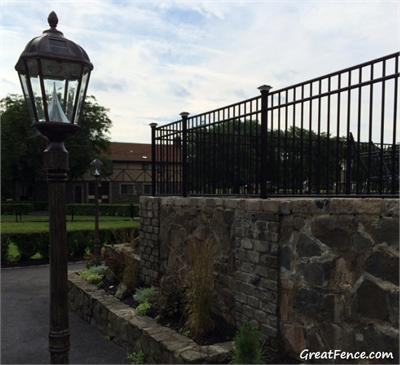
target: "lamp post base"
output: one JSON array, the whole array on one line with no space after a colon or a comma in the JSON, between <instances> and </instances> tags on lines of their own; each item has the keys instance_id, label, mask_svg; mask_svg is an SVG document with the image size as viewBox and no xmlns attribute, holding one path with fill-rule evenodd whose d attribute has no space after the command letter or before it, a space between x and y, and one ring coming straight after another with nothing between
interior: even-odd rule
<instances>
[{"instance_id":1,"label":"lamp post base","mask_svg":"<svg viewBox=\"0 0 400 365\"><path fill-rule=\"evenodd\" d=\"M51 359L51 364L69 364L69 351L70 347L69 338L70 334L68 329L64 330L56 331L50 331L49 336L49 348Z\"/></svg>"}]
</instances>

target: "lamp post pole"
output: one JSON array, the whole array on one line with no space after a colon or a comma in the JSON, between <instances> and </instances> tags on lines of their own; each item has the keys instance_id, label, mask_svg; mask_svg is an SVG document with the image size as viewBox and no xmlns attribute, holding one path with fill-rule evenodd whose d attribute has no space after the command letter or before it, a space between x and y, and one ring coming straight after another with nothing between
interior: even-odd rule
<instances>
[{"instance_id":1,"label":"lamp post pole","mask_svg":"<svg viewBox=\"0 0 400 365\"><path fill-rule=\"evenodd\" d=\"M68 253L66 229L65 214L65 182L67 177L68 161L68 153L65 148L63 143L57 146L51 143L44 153L47 170L49 201L49 223L50 245L50 319L49 348L52 364L67 364L69 361L69 349L70 347L69 336L68 295L67 286L67 263Z\"/></svg>"},{"instance_id":2,"label":"lamp post pole","mask_svg":"<svg viewBox=\"0 0 400 365\"><path fill-rule=\"evenodd\" d=\"M101 170L103 165L102 161L96 158L91 162L90 166L92 175L95 179L94 183L95 185L95 226L94 243L93 258L96 265L100 263L101 249L99 234L99 187L101 174Z\"/></svg>"},{"instance_id":3,"label":"lamp post pole","mask_svg":"<svg viewBox=\"0 0 400 365\"><path fill-rule=\"evenodd\" d=\"M100 248L99 227L99 179L100 181L99 176L95 176L95 228L94 249L94 258L96 262L97 263L100 257L101 250Z\"/></svg>"},{"instance_id":4,"label":"lamp post pole","mask_svg":"<svg viewBox=\"0 0 400 365\"><path fill-rule=\"evenodd\" d=\"M49 343L50 359L53 364L64 364L69 362L69 333L67 272L68 268L68 252L65 210L65 195L67 175L69 168L68 153L64 144L66 138L74 134L81 128L78 126L81 109L85 99L88 83L93 66L87 54L82 47L64 37L63 33L57 29L58 18L55 12L50 12L48 19L50 28L44 31L42 35L34 38L28 43L19 58L15 67L19 77L31 120L38 131L48 139L49 143L44 152L44 165L47 172L49 207L49 238L50 284L50 320Z\"/></svg>"},{"instance_id":5,"label":"lamp post pole","mask_svg":"<svg viewBox=\"0 0 400 365\"><path fill-rule=\"evenodd\" d=\"M67 280L68 260L68 251L66 225L65 210L65 191L67 176L69 165L68 152L65 147L64 141L67 136L73 134L79 127L71 128L71 125L64 126L60 125L59 133L49 130L48 124L36 125L40 132L48 137L49 143L43 154L44 156L44 165L47 172L49 207L49 238L50 246L49 250L50 266L50 318L49 349L52 364L67 364L69 361L69 352L70 346L69 335L68 294Z\"/></svg>"}]
</instances>

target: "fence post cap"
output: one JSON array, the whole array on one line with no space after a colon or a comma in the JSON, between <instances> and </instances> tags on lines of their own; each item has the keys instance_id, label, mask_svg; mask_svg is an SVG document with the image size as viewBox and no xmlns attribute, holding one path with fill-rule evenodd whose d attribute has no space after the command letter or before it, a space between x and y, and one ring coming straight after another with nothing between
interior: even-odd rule
<instances>
[{"instance_id":1,"label":"fence post cap","mask_svg":"<svg viewBox=\"0 0 400 365\"><path fill-rule=\"evenodd\" d=\"M267 92L271 90L272 88L272 86L264 84L264 85L259 86L258 89L259 90L261 91L259 92L267 91Z\"/></svg>"},{"instance_id":2,"label":"fence post cap","mask_svg":"<svg viewBox=\"0 0 400 365\"><path fill-rule=\"evenodd\" d=\"M188 117L190 113L188 112L181 112L180 115L183 119L184 118Z\"/></svg>"},{"instance_id":3,"label":"fence post cap","mask_svg":"<svg viewBox=\"0 0 400 365\"><path fill-rule=\"evenodd\" d=\"M151 128L152 126L152 128L157 127L158 124L154 122L151 123L149 124Z\"/></svg>"}]
</instances>

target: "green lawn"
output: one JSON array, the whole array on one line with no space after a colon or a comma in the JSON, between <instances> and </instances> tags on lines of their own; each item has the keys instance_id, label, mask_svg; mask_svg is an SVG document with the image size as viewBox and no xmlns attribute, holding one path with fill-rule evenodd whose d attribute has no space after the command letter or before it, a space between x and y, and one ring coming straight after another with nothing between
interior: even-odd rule
<instances>
[{"instance_id":1,"label":"green lawn","mask_svg":"<svg viewBox=\"0 0 400 365\"><path fill-rule=\"evenodd\" d=\"M1 233L35 233L48 231L48 217L44 216L22 215L22 222L15 222L15 215L1 215ZM127 217L117 217L101 216L99 223L99 229L106 229L127 228L131 227L136 229L138 226L138 221L133 221ZM71 217L67 216L67 231L86 230L94 230L94 216L74 216L74 221L71 223Z\"/></svg>"}]
</instances>

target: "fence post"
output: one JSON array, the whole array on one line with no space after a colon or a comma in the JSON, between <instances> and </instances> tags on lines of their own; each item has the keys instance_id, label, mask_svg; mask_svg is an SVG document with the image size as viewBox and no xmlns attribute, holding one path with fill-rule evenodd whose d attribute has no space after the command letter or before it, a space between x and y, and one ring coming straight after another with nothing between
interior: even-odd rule
<instances>
[{"instance_id":1,"label":"fence post","mask_svg":"<svg viewBox=\"0 0 400 365\"><path fill-rule=\"evenodd\" d=\"M152 173L151 171L152 177L152 196L156 196L156 142L155 138L157 123L150 123L151 131L151 140L152 146L151 150L152 166Z\"/></svg>"},{"instance_id":2,"label":"fence post","mask_svg":"<svg viewBox=\"0 0 400 365\"><path fill-rule=\"evenodd\" d=\"M257 88L261 94L261 117L260 154L261 154L260 159L259 172L258 176L260 184L260 197L263 199L267 198L267 142L268 120L268 94L272 87L268 85L263 85Z\"/></svg>"},{"instance_id":3,"label":"fence post","mask_svg":"<svg viewBox=\"0 0 400 365\"><path fill-rule=\"evenodd\" d=\"M181 162L182 166L181 171L182 169L182 176L181 180L182 188L182 196L187 197L187 121L189 114L188 112L181 112L180 115L182 119L182 160Z\"/></svg>"}]
</instances>

